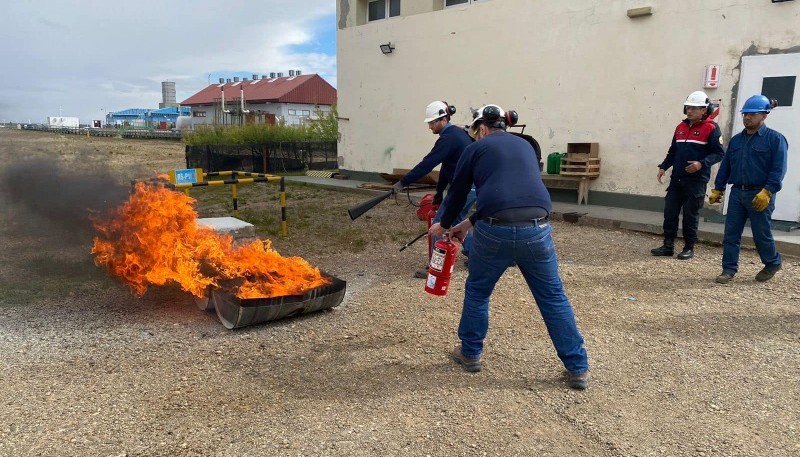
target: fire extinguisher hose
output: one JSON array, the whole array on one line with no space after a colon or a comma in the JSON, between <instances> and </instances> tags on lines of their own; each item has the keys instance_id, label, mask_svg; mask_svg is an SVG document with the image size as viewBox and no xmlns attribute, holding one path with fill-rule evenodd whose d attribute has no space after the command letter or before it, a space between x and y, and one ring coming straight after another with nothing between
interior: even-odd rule
<instances>
[{"instance_id":1,"label":"fire extinguisher hose","mask_svg":"<svg viewBox=\"0 0 800 457\"><path fill-rule=\"evenodd\" d=\"M422 233L412 240L403 245L398 251L402 251L413 244L424 236L428 234L428 233L427 229L426 231Z\"/></svg>"}]
</instances>

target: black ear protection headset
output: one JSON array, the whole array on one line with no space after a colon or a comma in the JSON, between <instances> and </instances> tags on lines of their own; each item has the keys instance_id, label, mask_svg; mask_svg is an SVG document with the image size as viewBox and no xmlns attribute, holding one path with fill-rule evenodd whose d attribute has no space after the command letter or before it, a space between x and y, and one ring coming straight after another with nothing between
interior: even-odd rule
<instances>
[{"instance_id":1,"label":"black ear protection headset","mask_svg":"<svg viewBox=\"0 0 800 457\"><path fill-rule=\"evenodd\" d=\"M452 105L445 101L440 101L445 105L446 109L440 109L438 114L442 116L451 116L455 114L456 112L456 107Z\"/></svg>"},{"instance_id":2,"label":"black ear protection headset","mask_svg":"<svg viewBox=\"0 0 800 457\"><path fill-rule=\"evenodd\" d=\"M518 121L518 113L512 110L506 112L504 116L501 116L501 111L496 105L488 105L483 110L483 120L492 128L505 129L509 126L514 126Z\"/></svg>"},{"instance_id":3,"label":"black ear protection headset","mask_svg":"<svg viewBox=\"0 0 800 457\"><path fill-rule=\"evenodd\" d=\"M713 103L714 102L709 99L707 99L706 113L705 116L707 117L711 115L714 111L716 109L717 105Z\"/></svg>"}]
</instances>

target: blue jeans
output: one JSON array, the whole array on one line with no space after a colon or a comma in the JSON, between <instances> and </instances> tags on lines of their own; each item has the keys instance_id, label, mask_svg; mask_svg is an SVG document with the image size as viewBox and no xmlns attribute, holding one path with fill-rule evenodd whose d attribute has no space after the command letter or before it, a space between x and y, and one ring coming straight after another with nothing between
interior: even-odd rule
<instances>
[{"instance_id":1,"label":"blue jeans","mask_svg":"<svg viewBox=\"0 0 800 457\"><path fill-rule=\"evenodd\" d=\"M467 216L472 207L476 201L476 192L475 187L472 187L467 196L467 198L461 212L458 215L452 224L454 226L464 220ZM464 241L462 244L462 254L467 257L469 254L473 233L470 231L466 236ZM442 203L439 207L432 221L432 225L440 222L445 207ZM432 247L441 237L436 236L432 238L430 245ZM432 253L429 250L429 259Z\"/></svg>"},{"instance_id":2,"label":"blue jeans","mask_svg":"<svg viewBox=\"0 0 800 457\"><path fill-rule=\"evenodd\" d=\"M516 261L531 291L545 323L551 340L559 357L567 370L572 373L582 373L588 371L588 359L582 335L577 327L572 307L564 292L562 282L558 272L558 264L550 225L516 227L492 225L482 221L476 221L469 265L469 273L466 281L464 303L457 336L462 340L462 353L469 357L479 357L483 350L483 343L488 330L490 297L497 282L507 268Z\"/></svg>"},{"instance_id":3,"label":"blue jeans","mask_svg":"<svg viewBox=\"0 0 800 457\"><path fill-rule=\"evenodd\" d=\"M766 209L760 213L752 208L752 200L761 190L744 190L732 188L729 197L724 230L722 267L723 273L736 274L738 270L741 237L748 218L750 221L753 240L763 264L768 267L775 267L781 265L782 259L776 248L771 229L771 215L775 206L775 196L773 195Z\"/></svg>"}]
</instances>

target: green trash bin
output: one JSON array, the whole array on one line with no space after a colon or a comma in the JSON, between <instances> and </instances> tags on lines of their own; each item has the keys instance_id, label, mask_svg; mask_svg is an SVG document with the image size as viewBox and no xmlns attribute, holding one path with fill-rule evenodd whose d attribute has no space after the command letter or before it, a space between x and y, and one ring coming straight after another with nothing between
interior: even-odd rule
<instances>
[{"instance_id":1,"label":"green trash bin","mask_svg":"<svg viewBox=\"0 0 800 457\"><path fill-rule=\"evenodd\" d=\"M546 164L546 170L548 174L560 174L561 159L567 154L563 152L553 152L548 154Z\"/></svg>"}]
</instances>

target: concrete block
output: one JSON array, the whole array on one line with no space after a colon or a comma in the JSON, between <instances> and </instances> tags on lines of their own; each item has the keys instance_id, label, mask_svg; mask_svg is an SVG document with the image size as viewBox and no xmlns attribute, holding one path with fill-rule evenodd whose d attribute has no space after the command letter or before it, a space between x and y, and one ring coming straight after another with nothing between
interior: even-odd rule
<instances>
[{"instance_id":1,"label":"concrete block","mask_svg":"<svg viewBox=\"0 0 800 457\"><path fill-rule=\"evenodd\" d=\"M238 244L256 240L255 227L251 224L233 217L218 217L214 218L197 218L197 224L212 228L219 234L230 234Z\"/></svg>"}]
</instances>

